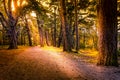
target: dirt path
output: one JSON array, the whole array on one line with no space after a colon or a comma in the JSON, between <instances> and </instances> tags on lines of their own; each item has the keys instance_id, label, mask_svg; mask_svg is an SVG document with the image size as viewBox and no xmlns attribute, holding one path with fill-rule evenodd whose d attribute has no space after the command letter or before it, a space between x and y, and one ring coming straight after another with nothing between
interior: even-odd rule
<instances>
[{"instance_id":1,"label":"dirt path","mask_svg":"<svg viewBox=\"0 0 120 80\"><path fill-rule=\"evenodd\" d=\"M120 80L120 66L119 68L109 67L110 68L102 67L98 67L94 65L86 63L85 64L82 60L75 56L76 57L71 56L70 54L58 53L56 52L43 50L38 47L33 47L31 48L30 48L25 51L24 52L17 55L15 55L13 60L6 65L8 66L0 66L0 68L3 70L0 70L0 80Z\"/></svg>"}]
</instances>

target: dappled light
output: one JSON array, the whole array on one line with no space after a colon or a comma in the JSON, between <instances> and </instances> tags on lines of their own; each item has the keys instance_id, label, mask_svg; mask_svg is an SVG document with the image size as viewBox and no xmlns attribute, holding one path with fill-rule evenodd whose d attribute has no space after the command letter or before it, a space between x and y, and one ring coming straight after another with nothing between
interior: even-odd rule
<instances>
[{"instance_id":1,"label":"dappled light","mask_svg":"<svg viewBox=\"0 0 120 80\"><path fill-rule=\"evenodd\" d=\"M26 0L23 0L22 4L21 5L23 6L27 4Z\"/></svg>"},{"instance_id":2,"label":"dappled light","mask_svg":"<svg viewBox=\"0 0 120 80\"><path fill-rule=\"evenodd\" d=\"M0 80L58 80L114 80L119 80L120 78L120 20L120 0L97 0L99 1L93 0L0 0Z\"/></svg>"},{"instance_id":3,"label":"dappled light","mask_svg":"<svg viewBox=\"0 0 120 80\"><path fill-rule=\"evenodd\" d=\"M42 48L42 49L54 52L58 51L56 52L62 52L62 48L56 48L52 46L46 46Z\"/></svg>"},{"instance_id":4,"label":"dappled light","mask_svg":"<svg viewBox=\"0 0 120 80\"><path fill-rule=\"evenodd\" d=\"M17 5L20 6L20 0L17 0Z\"/></svg>"},{"instance_id":5,"label":"dappled light","mask_svg":"<svg viewBox=\"0 0 120 80\"><path fill-rule=\"evenodd\" d=\"M31 15L32 17L36 17L36 13L33 11L32 10Z\"/></svg>"},{"instance_id":6,"label":"dappled light","mask_svg":"<svg viewBox=\"0 0 120 80\"><path fill-rule=\"evenodd\" d=\"M12 0L11 4L12 6L12 11L16 11L15 10L14 0Z\"/></svg>"},{"instance_id":7,"label":"dappled light","mask_svg":"<svg viewBox=\"0 0 120 80\"><path fill-rule=\"evenodd\" d=\"M84 50L80 50L80 52L87 56L96 57L97 57L98 53L98 51L96 50L86 49Z\"/></svg>"}]
</instances>

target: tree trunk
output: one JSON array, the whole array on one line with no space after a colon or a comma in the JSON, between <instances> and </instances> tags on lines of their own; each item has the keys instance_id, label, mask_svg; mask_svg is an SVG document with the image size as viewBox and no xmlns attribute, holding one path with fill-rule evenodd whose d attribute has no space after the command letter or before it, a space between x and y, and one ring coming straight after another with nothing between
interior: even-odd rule
<instances>
[{"instance_id":1,"label":"tree trunk","mask_svg":"<svg viewBox=\"0 0 120 80\"><path fill-rule=\"evenodd\" d=\"M54 27L53 40L53 46L56 47L56 7L54 7Z\"/></svg>"},{"instance_id":2,"label":"tree trunk","mask_svg":"<svg viewBox=\"0 0 120 80\"><path fill-rule=\"evenodd\" d=\"M2 45L2 31L0 31L0 45Z\"/></svg>"},{"instance_id":3,"label":"tree trunk","mask_svg":"<svg viewBox=\"0 0 120 80\"><path fill-rule=\"evenodd\" d=\"M61 6L59 13L60 11L61 20L62 26L63 40L64 45L63 43L64 47L63 45L63 51L67 51L70 52L71 50L70 36L69 27L67 23L66 14L67 16L66 9L65 0L60 0L60 8Z\"/></svg>"},{"instance_id":4,"label":"tree trunk","mask_svg":"<svg viewBox=\"0 0 120 80\"><path fill-rule=\"evenodd\" d=\"M22 34L22 31L21 33L21 37L20 35L21 39L21 43L19 44L23 45L24 40L22 39L24 38ZM25 36L25 35L24 34L24 36Z\"/></svg>"},{"instance_id":5,"label":"tree trunk","mask_svg":"<svg viewBox=\"0 0 120 80\"><path fill-rule=\"evenodd\" d=\"M53 27L49 28L51 29L50 33L51 31L51 44L54 45L54 36L53 29L54 31Z\"/></svg>"},{"instance_id":6,"label":"tree trunk","mask_svg":"<svg viewBox=\"0 0 120 80\"><path fill-rule=\"evenodd\" d=\"M10 41L8 42L10 42L8 50L9 49L17 49L18 48L17 43L17 39L16 26L11 26L11 30L10 33L11 31L9 39Z\"/></svg>"},{"instance_id":7,"label":"tree trunk","mask_svg":"<svg viewBox=\"0 0 120 80\"><path fill-rule=\"evenodd\" d=\"M26 36L24 36L24 42L23 43L25 47L26 44Z\"/></svg>"},{"instance_id":8,"label":"tree trunk","mask_svg":"<svg viewBox=\"0 0 120 80\"><path fill-rule=\"evenodd\" d=\"M59 34L57 47L61 47L60 46L62 42L62 36L63 38L62 29L62 24L60 28L60 33Z\"/></svg>"},{"instance_id":9,"label":"tree trunk","mask_svg":"<svg viewBox=\"0 0 120 80\"><path fill-rule=\"evenodd\" d=\"M79 39L78 26L78 22L77 17L78 19L77 7L77 0L75 0L75 25L76 37L76 49L75 47L77 53L79 50Z\"/></svg>"},{"instance_id":10,"label":"tree trunk","mask_svg":"<svg viewBox=\"0 0 120 80\"><path fill-rule=\"evenodd\" d=\"M39 26L39 30L40 40L40 44L42 48L44 45L44 39L43 28L42 29L43 25L42 24L40 28Z\"/></svg>"},{"instance_id":11,"label":"tree trunk","mask_svg":"<svg viewBox=\"0 0 120 80\"><path fill-rule=\"evenodd\" d=\"M28 39L29 43L29 46L32 46L32 42L30 30L28 24L28 22L25 16L25 22L26 26L25 24L27 31Z\"/></svg>"},{"instance_id":12,"label":"tree trunk","mask_svg":"<svg viewBox=\"0 0 120 80\"><path fill-rule=\"evenodd\" d=\"M98 0L98 12L97 10L98 14L97 12L98 18L98 26L99 36L98 34L99 40L98 38L99 45L98 43L99 49L99 56L98 65L111 66L118 66L117 53L117 0Z\"/></svg>"},{"instance_id":13,"label":"tree trunk","mask_svg":"<svg viewBox=\"0 0 120 80\"><path fill-rule=\"evenodd\" d=\"M83 34L83 38L84 50L86 47L86 39L85 28Z\"/></svg>"},{"instance_id":14,"label":"tree trunk","mask_svg":"<svg viewBox=\"0 0 120 80\"><path fill-rule=\"evenodd\" d=\"M49 41L49 35L48 37L49 33L49 31L50 30L46 29L45 34L46 42L47 46L50 46Z\"/></svg>"}]
</instances>

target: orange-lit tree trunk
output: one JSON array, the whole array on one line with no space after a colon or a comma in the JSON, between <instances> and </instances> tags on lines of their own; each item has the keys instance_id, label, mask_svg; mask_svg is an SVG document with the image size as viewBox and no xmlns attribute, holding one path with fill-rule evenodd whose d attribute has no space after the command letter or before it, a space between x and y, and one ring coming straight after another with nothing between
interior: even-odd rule
<instances>
[{"instance_id":1,"label":"orange-lit tree trunk","mask_svg":"<svg viewBox=\"0 0 120 80\"><path fill-rule=\"evenodd\" d=\"M17 49L18 48L17 45L17 35L16 28L16 24L14 25L15 24L11 24L10 27L10 37L9 38L10 42L8 50L9 49Z\"/></svg>"},{"instance_id":2,"label":"orange-lit tree trunk","mask_svg":"<svg viewBox=\"0 0 120 80\"><path fill-rule=\"evenodd\" d=\"M27 34L29 43L29 46L32 46L32 39L30 38L32 38L30 30L28 23L28 21L25 16L25 26L27 30Z\"/></svg>"},{"instance_id":3,"label":"orange-lit tree trunk","mask_svg":"<svg viewBox=\"0 0 120 80\"><path fill-rule=\"evenodd\" d=\"M43 47L44 45L44 36L43 25L41 23L39 16L39 14L37 14L37 19L38 29L40 40L40 46Z\"/></svg>"},{"instance_id":4,"label":"orange-lit tree trunk","mask_svg":"<svg viewBox=\"0 0 120 80\"><path fill-rule=\"evenodd\" d=\"M66 2L65 4L66 0L60 0L60 10L59 10L61 18L62 29L63 37L63 51L69 51L67 52L71 51L71 46L70 39L70 35L69 28L66 17L67 16L66 9Z\"/></svg>"},{"instance_id":5,"label":"orange-lit tree trunk","mask_svg":"<svg viewBox=\"0 0 120 80\"><path fill-rule=\"evenodd\" d=\"M40 39L40 44L42 48L44 45L44 34L43 29L43 25L42 25L38 27Z\"/></svg>"},{"instance_id":6,"label":"orange-lit tree trunk","mask_svg":"<svg viewBox=\"0 0 120 80\"><path fill-rule=\"evenodd\" d=\"M5 12L6 12L8 19L6 22L7 27L9 27L9 36L10 34L9 39L9 44L10 42L8 50L9 49L17 49L18 48L17 43L17 36L16 27L18 20L17 16L16 18L14 14L13 16L12 7L12 0L8 0L8 3L6 8L6 1L4 0L3 0ZM8 8L7 10L7 6Z\"/></svg>"},{"instance_id":7,"label":"orange-lit tree trunk","mask_svg":"<svg viewBox=\"0 0 120 80\"><path fill-rule=\"evenodd\" d=\"M49 41L49 29L46 29L45 32L45 37L47 46L50 46Z\"/></svg>"},{"instance_id":8,"label":"orange-lit tree trunk","mask_svg":"<svg viewBox=\"0 0 120 80\"><path fill-rule=\"evenodd\" d=\"M98 65L113 66L118 66L117 55L117 0L98 0L98 9L97 13L98 17L98 21L99 37L99 41L98 39L99 45L98 43L99 49L99 56Z\"/></svg>"}]
</instances>

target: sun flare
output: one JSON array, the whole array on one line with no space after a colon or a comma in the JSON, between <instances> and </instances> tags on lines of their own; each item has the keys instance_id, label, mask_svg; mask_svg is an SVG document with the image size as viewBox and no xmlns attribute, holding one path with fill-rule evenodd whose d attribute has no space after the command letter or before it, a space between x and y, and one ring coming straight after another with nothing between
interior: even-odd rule
<instances>
[{"instance_id":1,"label":"sun flare","mask_svg":"<svg viewBox=\"0 0 120 80\"><path fill-rule=\"evenodd\" d=\"M11 7L12 5L12 11L15 11L15 8L14 1L12 0Z\"/></svg>"},{"instance_id":2,"label":"sun flare","mask_svg":"<svg viewBox=\"0 0 120 80\"><path fill-rule=\"evenodd\" d=\"M18 0L17 3L18 6L20 6L20 0Z\"/></svg>"},{"instance_id":3,"label":"sun flare","mask_svg":"<svg viewBox=\"0 0 120 80\"><path fill-rule=\"evenodd\" d=\"M22 6L26 5L27 4L26 0L25 0L22 2Z\"/></svg>"},{"instance_id":4,"label":"sun flare","mask_svg":"<svg viewBox=\"0 0 120 80\"><path fill-rule=\"evenodd\" d=\"M33 11L32 10L31 15L32 17L36 17L36 13Z\"/></svg>"}]
</instances>

